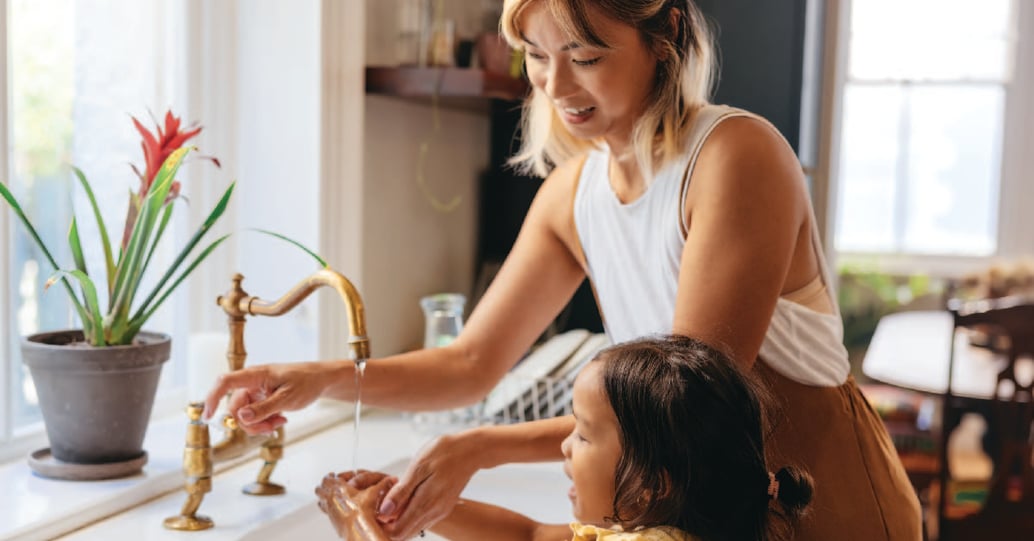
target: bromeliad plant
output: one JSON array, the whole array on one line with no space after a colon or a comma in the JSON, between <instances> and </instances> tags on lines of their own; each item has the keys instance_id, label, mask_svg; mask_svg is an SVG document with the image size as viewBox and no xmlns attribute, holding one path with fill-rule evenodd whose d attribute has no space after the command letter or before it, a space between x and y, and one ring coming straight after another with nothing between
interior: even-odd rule
<instances>
[{"instance_id":1,"label":"bromeliad plant","mask_svg":"<svg viewBox=\"0 0 1034 541\"><path fill-rule=\"evenodd\" d=\"M201 128L181 130L179 119L168 112L165 117L165 130L158 126L154 135L133 118L133 122L141 134L146 165L144 173L136 171L141 181L139 191L131 194L124 232L116 257L92 189L84 174L77 167L73 170L88 199L98 226L106 268L106 287L99 292L95 280L89 275L83 254L77 222L73 216L67 239L75 268L61 268L6 185L0 182L0 193L14 211L54 270L45 287L61 281L81 320L86 341L93 346L122 345L130 344L146 322L185 278L230 235L223 235L209 244L185 267L180 270L208 232L225 211L235 186L232 182L201 226L191 237L144 300L133 307L140 289L142 278L171 219L175 201L179 196L179 183L174 179L184 159L193 148L184 144L198 134ZM102 312L100 298L101 293L107 293L107 312ZM75 291L68 278L78 281L82 298Z\"/></svg>"}]
</instances>

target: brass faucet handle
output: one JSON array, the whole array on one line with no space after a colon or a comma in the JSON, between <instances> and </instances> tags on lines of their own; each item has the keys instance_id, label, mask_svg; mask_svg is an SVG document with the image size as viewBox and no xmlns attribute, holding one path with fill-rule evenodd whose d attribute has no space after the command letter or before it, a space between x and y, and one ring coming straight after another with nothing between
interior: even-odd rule
<instances>
[{"instance_id":1,"label":"brass faucet handle","mask_svg":"<svg viewBox=\"0 0 1034 541\"><path fill-rule=\"evenodd\" d=\"M191 422L200 421L203 413L204 406L204 402L190 402L185 410L188 418Z\"/></svg>"},{"instance_id":2,"label":"brass faucet handle","mask_svg":"<svg viewBox=\"0 0 1034 541\"><path fill-rule=\"evenodd\" d=\"M162 524L168 529L187 531L195 531L211 528L214 524L210 518L196 514L205 495L212 490L213 457L208 427L201 419L204 403L193 402L185 410L190 420L187 427L183 457L184 489L188 496L179 515L166 518Z\"/></svg>"}]
</instances>

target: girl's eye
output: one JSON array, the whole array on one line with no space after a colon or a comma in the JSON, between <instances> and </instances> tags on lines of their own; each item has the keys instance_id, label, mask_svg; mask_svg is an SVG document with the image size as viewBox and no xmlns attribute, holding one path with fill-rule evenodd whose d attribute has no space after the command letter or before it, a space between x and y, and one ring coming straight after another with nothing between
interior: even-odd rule
<instances>
[{"instance_id":1,"label":"girl's eye","mask_svg":"<svg viewBox=\"0 0 1034 541\"><path fill-rule=\"evenodd\" d=\"M545 56L539 53L528 51L526 51L525 54L526 57L539 61L544 60Z\"/></svg>"},{"instance_id":2,"label":"girl's eye","mask_svg":"<svg viewBox=\"0 0 1034 541\"><path fill-rule=\"evenodd\" d=\"M578 433L576 433L576 438L581 442L588 442L588 440Z\"/></svg>"},{"instance_id":3,"label":"girl's eye","mask_svg":"<svg viewBox=\"0 0 1034 541\"><path fill-rule=\"evenodd\" d=\"M586 60L572 60L576 65L583 66L591 66L596 64L601 61L603 57L602 56Z\"/></svg>"}]
</instances>

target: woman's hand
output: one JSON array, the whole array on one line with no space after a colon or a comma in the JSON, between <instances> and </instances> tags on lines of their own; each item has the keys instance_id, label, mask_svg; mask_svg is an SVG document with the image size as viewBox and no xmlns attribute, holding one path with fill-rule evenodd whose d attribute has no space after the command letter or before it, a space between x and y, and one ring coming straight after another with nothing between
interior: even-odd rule
<instances>
[{"instance_id":1,"label":"woman's hand","mask_svg":"<svg viewBox=\"0 0 1034 541\"><path fill-rule=\"evenodd\" d=\"M456 504L462 491L479 468L472 455L468 454L461 435L448 435L437 439L417 456L385 497L379 508L378 520L382 523L384 531L394 540L403 540L412 538L448 515Z\"/></svg>"},{"instance_id":2,"label":"woman's hand","mask_svg":"<svg viewBox=\"0 0 1034 541\"><path fill-rule=\"evenodd\" d=\"M387 537L374 518L382 499L397 479L382 473L362 470L357 472L346 472L339 474L327 474L315 492L319 499L319 508L327 514L339 536L343 539L355 541L386 541Z\"/></svg>"},{"instance_id":3,"label":"woman's hand","mask_svg":"<svg viewBox=\"0 0 1034 541\"><path fill-rule=\"evenodd\" d=\"M332 374L343 363L325 362L272 365L260 365L222 374L206 398L204 415L205 419L210 418L217 408L220 400L229 392L233 391L228 401L228 411L245 431L252 434L269 433L287 422L282 412L301 409L319 398L325 390L340 379Z\"/></svg>"}]
</instances>

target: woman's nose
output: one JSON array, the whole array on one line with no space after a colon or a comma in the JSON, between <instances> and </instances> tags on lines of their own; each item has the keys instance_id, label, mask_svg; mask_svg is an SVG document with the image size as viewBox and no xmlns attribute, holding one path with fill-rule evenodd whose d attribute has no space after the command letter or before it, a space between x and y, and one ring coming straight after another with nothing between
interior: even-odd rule
<instances>
[{"instance_id":1,"label":"woman's nose","mask_svg":"<svg viewBox=\"0 0 1034 541\"><path fill-rule=\"evenodd\" d=\"M553 62L550 67L546 72L546 79L542 88L551 99L556 100L564 97L570 94L574 86L572 77L569 68L559 62Z\"/></svg>"}]
</instances>

